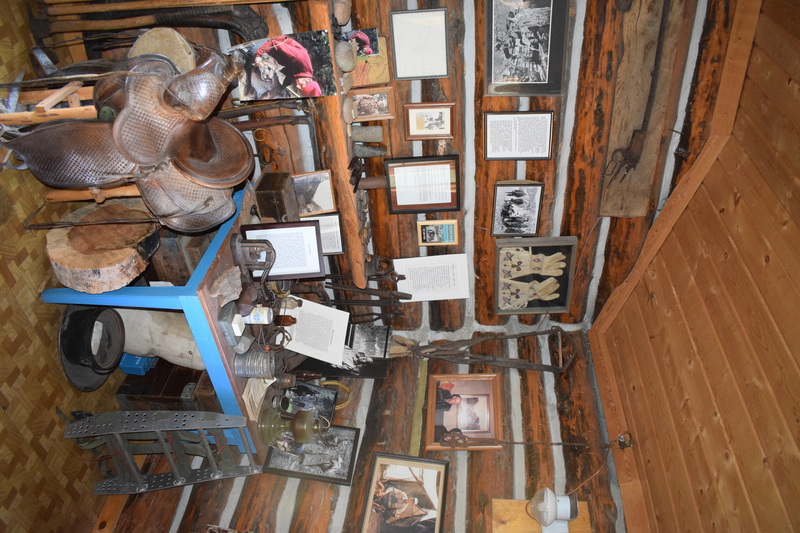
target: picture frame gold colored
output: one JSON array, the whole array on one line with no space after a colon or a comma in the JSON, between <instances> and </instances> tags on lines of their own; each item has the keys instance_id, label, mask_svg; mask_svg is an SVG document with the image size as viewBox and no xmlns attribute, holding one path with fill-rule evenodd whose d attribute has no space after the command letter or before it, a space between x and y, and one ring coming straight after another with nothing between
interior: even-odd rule
<instances>
[{"instance_id":1,"label":"picture frame gold colored","mask_svg":"<svg viewBox=\"0 0 800 533\"><path fill-rule=\"evenodd\" d=\"M500 379L498 374L431 374L428 378L428 385L426 405L425 451L458 450L471 450L476 451L501 448L500 444L491 444L490 440L501 441L502 436ZM455 441L453 446L443 443L444 434L459 434L484 441L475 445L465 445Z\"/></svg>"},{"instance_id":2,"label":"picture frame gold colored","mask_svg":"<svg viewBox=\"0 0 800 533\"><path fill-rule=\"evenodd\" d=\"M422 140L453 139L453 129L452 116L455 102L444 102L442 103L407 103L403 105L404 117L404 130L406 140Z\"/></svg>"},{"instance_id":3,"label":"picture frame gold colored","mask_svg":"<svg viewBox=\"0 0 800 533\"><path fill-rule=\"evenodd\" d=\"M352 99L353 109L353 122L364 122L378 120L386 120L394 118L393 110L395 109L393 88L388 86L378 86L355 89L352 89L347 96Z\"/></svg>"}]
</instances>

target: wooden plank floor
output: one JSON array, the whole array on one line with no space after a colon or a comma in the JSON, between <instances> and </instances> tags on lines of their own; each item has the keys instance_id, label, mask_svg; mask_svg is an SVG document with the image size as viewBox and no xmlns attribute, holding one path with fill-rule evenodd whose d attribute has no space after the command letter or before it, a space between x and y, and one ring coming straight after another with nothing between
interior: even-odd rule
<instances>
[{"instance_id":1,"label":"wooden plank floor","mask_svg":"<svg viewBox=\"0 0 800 533\"><path fill-rule=\"evenodd\" d=\"M318 532L358 531L364 507L368 466L375 451L405 454L412 445L413 406L417 382L425 383L425 378L419 378L419 365L410 359L395 359L387 380L374 381L367 416L358 422L355 400L333 422L362 427L362 440L353 485L349 488L313 481L299 480L266 474L246 477L240 496L231 496L232 479L194 486L176 532L204 531L210 525L222 525L242 531L274 532L289 531ZM487 452L420 452L422 456L450 461L443 531L491 531L491 500L513 498L513 471L524 467L525 498L530 498L539 487L553 486L555 475L552 446L529 445L523 447L524 465L515 464L514 445ZM598 416L592 364L580 333L573 333L580 352L569 372L554 379L562 442L579 443L597 443L603 440L603 425ZM596 447L565 447L566 490L577 489L579 500L586 502L594 532L614 532L618 511L612 498L608 469L602 467L606 455L604 450ZM182 488L176 488L130 497L114 532L169 531ZM544 388L544 373L514 371L520 375L519 397L508 397L506 410L514 413L513 403L523 407L523 434L513 440L542 443L551 441ZM531 359L536 350L530 337L519 342L520 358ZM430 362L429 373L457 372L456 365ZM504 348L498 341L483 345L481 353L502 355ZM467 486L466 505L459 505L456 486ZM503 377L503 391L509 391L510 372ZM472 373L498 370L484 367L472 369ZM504 426L512 426L511 414L505 414ZM337 507L346 514L344 520L335 516ZM466 460L466 469L457 470L457 464ZM226 508L233 511L232 518L223 516ZM465 472L466 479L458 479L459 472Z\"/></svg>"}]
</instances>

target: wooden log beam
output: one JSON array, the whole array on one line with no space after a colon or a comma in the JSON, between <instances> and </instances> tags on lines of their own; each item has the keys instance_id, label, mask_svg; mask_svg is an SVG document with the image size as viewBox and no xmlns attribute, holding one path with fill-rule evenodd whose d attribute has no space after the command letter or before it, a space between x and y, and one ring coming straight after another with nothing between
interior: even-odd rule
<instances>
[{"instance_id":1,"label":"wooden log beam","mask_svg":"<svg viewBox=\"0 0 800 533\"><path fill-rule=\"evenodd\" d=\"M512 485L506 481L511 479L513 474L513 451L510 445L502 448L468 452L468 481L466 530L476 533L485 533L491 531L491 499L507 499L512 497ZM502 417L497 422L502 440L510 440L511 433L511 412L509 395L501 395L500 402ZM505 341L485 341L474 347L475 352L497 357L507 356ZM494 367L482 365L471 367L470 374L497 373L500 380L500 391L508 391L508 372ZM476 333L475 337L487 336Z\"/></svg>"},{"instance_id":2,"label":"wooden log beam","mask_svg":"<svg viewBox=\"0 0 800 533\"><path fill-rule=\"evenodd\" d=\"M568 179L565 197L565 211L560 234L578 236L577 258L569 312L557 316L556 320L566 323L576 323L583 319L586 309L586 298L594 267L598 235L600 201L601 195L600 185L608 142L610 117L614 85L616 81L615 66L622 54L621 29L621 13L610 3L603 0L588 0L586 10L581 67L578 78L575 113L575 126L571 142L572 147L568 165Z\"/></svg>"},{"instance_id":3,"label":"wooden log beam","mask_svg":"<svg viewBox=\"0 0 800 533\"><path fill-rule=\"evenodd\" d=\"M529 98L529 110L534 111L553 111L553 136L552 140L553 152L549 159L528 161L526 163L525 179L532 181L543 183L543 196L539 219L539 236L547 236L551 235L554 207L553 202L556 188L557 166L561 149L560 143L561 109L561 97L548 96L550 97L535 97ZM518 315L519 323L527 325L534 325L541 319L543 315Z\"/></svg>"},{"instance_id":4,"label":"wooden log beam","mask_svg":"<svg viewBox=\"0 0 800 533\"><path fill-rule=\"evenodd\" d=\"M44 13L49 17L121 11L132 11L152 9L186 8L202 6L236 5L255 4L265 4L282 2L295 0L163 0L138 0L109 2L98 4L94 4L81 0L72 0L68 2L49 1L45 3L56 4L44 8Z\"/></svg>"},{"instance_id":5,"label":"wooden log beam","mask_svg":"<svg viewBox=\"0 0 800 533\"><path fill-rule=\"evenodd\" d=\"M465 102L463 84L460 75L464 71L463 58L464 24L461 0L428 0L420 3L419 8L447 8L447 14L449 70L448 77L431 80L422 80L422 102L455 102L451 115L451 123L454 138L449 140L423 141L423 155L444 155L464 153L463 121ZM431 329L435 331L455 331L463 327L466 304L464 299L454 299L429 303L429 321ZM426 217L430 220L456 219L460 238L458 245L427 247L427 255L437 255L463 253L464 249L463 226L463 209L458 212L450 212L431 214ZM463 158L460 162L461 174L461 206L463 202L465 176Z\"/></svg>"},{"instance_id":6,"label":"wooden log beam","mask_svg":"<svg viewBox=\"0 0 800 533\"><path fill-rule=\"evenodd\" d=\"M82 106L80 107L58 108L42 112L31 111L27 112L17 112L0 114L0 123L9 126L18 126L40 124L53 120L62 119L95 119L97 116L97 112L94 106Z\"/></svg>"},{"instance_id":7,"label":"wooden log beam","mask_svg":"<svg viewBox=\"0 0 800 533\"><path fill-rule=\"evenodd\" d=\"M572 336L578 353L568 372L555 378L555 384L559 413L569 414L561 418L561 441L571 443L586 443L595 444L603 442L603 429L600 425L599 406L595 403L594 388L594 371L588 355L588 342L581 332L567 333ZM593 529L596 533L613 533L616 529L616 520L618 511L611 495L608 469L604 465L607 458L605 449L594 447L589 448L564 446L563 451L567 476L566 490L572 490L588 480L577 492L578 499L590 499L591 515L595 517ZM590 479L596 472L600 472Z\"/></svg>"},{"instance_id":8,"label":"wooden log beam","mask_svg":"<svg viewBox=\"0 0 800 533\"><path fill-rule=\"evenodd\" d=\"M672 188L683 179L700 155L711 133L710 128L722 74L722 66L730 39L733 22L733 14L736 3L725 0L709 0L707 6L706 21L699 45L699 54L692 83L692 90L681 132L681 137L678 146Z\"/></svg>"},{"instance_id":9,"label":"wooden log beam","mask_svg":"<svg viewBox=\"0 0 800 533\"><path fill-rule=\"evenodd\" d=\"M540 372L518 370L521 390L520 400L523 416L523 441L538 442L551 442L555 440L549 430L549 425L544 423L548 418L544 384L544 374ZM527 446L524 448L525 460L524 470L525 476L526 498L531 498L539 488L553 486L555 478L555 467L552 446ZM541 353L539 347L539 337L521 337L517 342L519 358L523 360L542 364Z\"/></svg>"},{"instance_id":10,"label":"wooden log beam","mask_svg":"<svg viewBox=\"0 0 800 533\"><path fill-rule=\"evenodd\" d=\"M519 99L514 97L481 96L485 84L487 73L486 61L477 61L475 82L476 92L475 103L475 154L476 160L475 181L474 246L473 260L475 273L474 314L477 321L485 325L502 325L508 321L508 317L493 314L495 285L495 265L496 261L495 240L491 235L492 219L492 201L495 182L514 178L516 171L515 161L487 161L484 156L484 112L517 110L519 106ZM476 57L481 58L485 56L486 28L486 7L483 2L475 0L475 21Z\"/></svg>"},{"instance_id":11,"label":"wooden log beam","mask_svg":"<svg viewBox=\"0 0 800 533\"><path fill-rule=\"evenodd\" d=\"M320 145L327 148L321 155L323 167L331 170L337 206L341 217L345 253L350 267L353 283L360 288L365 288L367 284L365 269L365 251L361 241L356 202L349 179L349 151L345 128L341 115L342 97L337 95L318 99L317 106L319 118L317 132ZM311 26L317 29L330 29L330 3L326 0L308 0ZM334 64L334 70L338 79L340 72ZM333 57L333 40L331 39L331 57Z\"/></svg>"},{"instance_id":12,"label":"wooden log beam","mask_svg":"<svg viewBox=\"0 0 800 533\"><path fill-rule=\"evenodd\" d=\"M393 259L419 256L419 248L416 237L416 224L417 216L413 214L394 215L389 213L387 192L383 190L373 190L368 192L370 224L374 252L380 256ZM395 93L393 114L394 120L376 122L368 125L383 125L383 138L388 150L386 158L409 157L413 155L412 143L404 139L402 124L402 103L411 101L411 82L406 80L393 80L392 85ZM354 0L351 26L361 28L377 27L379 35L391 36L391 29L389 12L407 10L407 4L401 0L377 3L369 0ZM422 303L404 303L402 307L403 316L387 321L395 330L413 330L421 327ZM367 162L367 173L371 176L385 174L382 160L378 158L370 158ZM380 288L391 289L393 284L383 283Z\"/></svg>"}]
</instances>

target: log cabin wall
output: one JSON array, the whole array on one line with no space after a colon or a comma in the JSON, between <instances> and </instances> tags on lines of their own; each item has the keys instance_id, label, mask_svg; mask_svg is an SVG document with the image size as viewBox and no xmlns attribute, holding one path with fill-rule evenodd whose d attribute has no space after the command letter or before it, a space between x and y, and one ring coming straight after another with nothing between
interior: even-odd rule
<instances>
[{"instance_id":1,"label":"log cabin wall","mask_svg":"<svg viewBox=\"0 0 800 533\"><path fill-rule=\"evenodd\" d=\"M796 473L800 467L800 434L797 414L800 410L796 384L800 378L798 320L800 306L798 188L800 181L800 100L797 89L800 76L800 35L797 24L800 6L783 0L738 1L727 58L723 63L719 96L708 129L706 147L685 173L652 230L630 278L614 292L589 334L610 434L625 429L637 436L634 449L614 453L622 491L627 524L630 531L800 531L800 515L795 507L800 491Z\"/></svg>"},{"instance_id":2,"label":"log cabin wall","mask_svg":"<svg viewBox=\"0 0 800 533\"><path fill-rule=\"evenodd\" d=\"M580 327L592 313L589 295L595 280L600 302L628 275L657 207L653 191L660 183L659 161L670 158L663 141L670 136L686 51L677 46L694 18L694 1L673 1L670 5L670 33L682 36L665 44L660 105L650 122L651 141L638 169L638 190L648 190L645 216L612 219L606 238L601 230L602 175L609 152L628 141L633 127L638 127L650 84L648 75L626 89L620 66L633 56L641 62L626 65L630 72L647 72L653 64L653 48L664 2L639 0L612 3L602 0L570 3L566 69L561 95L527 98L482 96L485 74L485 1L434 0L373 2L354 0L352 28L377 27L383 35L391 35L388 12L412 8L447 7L451 76L435 80L393 82L397 117L401 117L403 101L455 101L456 138L446 142L411 143L403 139L401 119L381 122L389 157L458 153L462 163L463 208L458 215L463 244L426 253L468 252L474 279L473 299L432 304L406 304L404 317L391 322L395 328L426 341L442 337L465 338L488 332L546 327L548 321L531 316L512 318L491 315L495 244L485 228L490 226L493 182L519 177L545 183L545 195L540 223L541 235L576 235L579 239L579 260L571 312L551 319ZM363 427L360 479L351 489L269 475L249 477L230 526L243 529L289 523L295 531L355 530L363 508L364 472L373 451L424 455L412 430L420 425L416 396L425 386L424 373L466 371L443 363L425 366L403 359L395 362L389 380L351 384L351 392L366 399L338 413L336 423ZM487 531L490 500L496 497L529 498L536 488L555 483L555 459L550 448L529 447L511 457L509 451L430 454L451 460L452 484L449 493L445 531ZM485 161L483 157L483 112L521 109L555 111L553 158L542 162ZM546 406L557 402L543 392L551 380L537 373L502 372L503 386L509 393L503 421L517 439L545 442L555 438L547 424ZM568 378L555 380L564 440L602 441L591 401L591 363L582 356ZM385 191L368 192L373 252L389 257L409 257L423 253L416 243L416 216L388 214ZM330 27L329 1L312 0L274 5L253 5L270 24L271 35ZM337 97L316 101L322 166L341 172L350 158ZM730 1L708 2L712 26L707 33L720 37L716 47L703 48L697 86L714 96L719 49L724 52ZM307 171L297 127L269 128L274 170L290 172ZM165 528L179 499L178 488L137 500L141 513L124 519L119 530L142 531L143 517L158 521L153 530ZM220 513L208 506L233 482L199 486L187 513L194 518L182 530L192 531L219 520ZM583 488L580 497L590 500L596 531L613 531L616 512L606 483L597 482ZM486 343L484 353L536 359L535 343L529 340L516 343ZM591 475L601 460L595 453L589 460L566 459L568 489ZM688 142L686 152L695 157L708 138L701 130ZM695 133L703 125L702 108L686 121ZM382 175L384 167L378 158L369 162L368 175ZM597 261L606 249L603 278L597 279ZM58 319L58 310L47 310L49 328ZM352 201L341 186L337 190L340 202ZM343 270L357 270L349 259L338 265ZM452 218L453 212L427 215L432 218ZM57 368L57 351L53 342L50 351ZM473 372L494 371L486 367L469 369ZM36 283L29 290L37 292L44 283ZM291 114L286 109L268 114ZM47 499L59 501L57 492Z\"/></svg>"}]
</instances>

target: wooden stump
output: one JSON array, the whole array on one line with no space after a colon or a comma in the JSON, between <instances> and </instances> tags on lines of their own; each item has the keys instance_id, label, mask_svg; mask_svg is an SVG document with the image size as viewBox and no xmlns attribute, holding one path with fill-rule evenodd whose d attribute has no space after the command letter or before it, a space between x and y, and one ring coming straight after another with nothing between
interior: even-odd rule
<instances>
[{"instance_id":1,"label":"wooden stump","mask_svg":"<svg viewBox=\"0 0 800 533\"><path fill-rule=\"evenodd\" d=\"M129 223L119 224L108 223L92 225L72 226L50 230L47 235L46 251L58 280L65 286L81 292L96 294L118 289L125 286L143 272L151 255L155 252L159 244L157 223L149 221L144 223L134 224ZM140 199L120 199L108 201L101 205L93 204L82 208L64 217L60 222L88 222L139 219L150 219L151 215Z\"/></svg>"}]
</instances>

